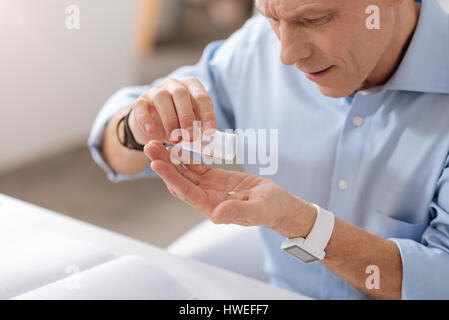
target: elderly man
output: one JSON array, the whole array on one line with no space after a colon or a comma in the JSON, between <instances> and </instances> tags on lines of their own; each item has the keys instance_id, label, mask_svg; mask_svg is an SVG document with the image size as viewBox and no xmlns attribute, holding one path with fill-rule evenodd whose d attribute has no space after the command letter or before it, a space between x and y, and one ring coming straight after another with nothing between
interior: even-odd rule
<instances>
[{"instance_id":1,"label":"elderly man","mask_svg":"<svg viewBox=\"0 0 449 320\"><path fill-rule=\"evenodd\" d=\"M149 86L121 90L108 101L95 122L89 142L94 158L109 174L111 180L118 181L159 174L172 193L204 213L215 223L260 226L266 253L266 269L273 284L320 299L337 298L361 299L370 297L382 299L449 298L449 86L449 16L436 0L417 2L410 0L259 0L255 2L262 14L253 18L226 41L209 44L197 66L183 68ZM279 130L279 171L269 179L256 176L258 165L246 165L246 174L207 168L204 164L175 166L162 142L170 142L170 133L179 127L191 133L193 120L200 120L204 128L275 128ZM366 271L377 273L380 278L371 286ZM375 18L376 11L380 20L372 27L367 20ZM290 255L281 250L280 243L291 243L284 247Z\"/></svg>"}]
</instances>

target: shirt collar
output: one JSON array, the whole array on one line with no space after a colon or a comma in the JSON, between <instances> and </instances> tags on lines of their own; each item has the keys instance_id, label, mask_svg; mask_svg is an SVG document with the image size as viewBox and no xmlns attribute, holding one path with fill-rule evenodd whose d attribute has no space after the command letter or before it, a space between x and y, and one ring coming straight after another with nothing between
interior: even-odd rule
<instances>
[{"instance_id":1,"label":"shirt collar","mask_svg":"<svg viewBox=\"0 0 449 320\"><path fill-rule=\"evenodd\" d=\"M443 9L437 0L428 0L423 2L420 15L416 29L407 51L399 67L395 73L383 87L385 89L449 94L449 13Z\"/></svg>"}]
</instances>

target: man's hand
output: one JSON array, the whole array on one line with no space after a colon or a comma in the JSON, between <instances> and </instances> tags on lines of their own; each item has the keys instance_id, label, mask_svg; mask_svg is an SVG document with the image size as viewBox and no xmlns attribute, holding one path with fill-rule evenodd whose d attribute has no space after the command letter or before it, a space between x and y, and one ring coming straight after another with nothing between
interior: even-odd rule
<instances>
[{"instance_id":1,"label":"man's hand","mask_svg":"<svg viewBox=\"0 0 449 320\"><path fill-rule=\"evenodd\" d=\"M175 143L179 142L180 133L179 128L187 130L189 136L184 135L183 138L191 142L193 135L193 121L201 121L203 131L212 129L216 129L216 120L213 108L213 104L212 100L199 80L195 78L190 78L183 80L178 80L170 78L165 81L160 85L152 88L140 96L131 107L133 111L131 113L129 122L130 128L138 142L145 144L152 140L157 140L169 143Z\"/></svg>"},{"instance_id":2,"label":"man's hand","mask_svg":"<svg viewBox=\"0 0 449 320\"><path fill-rule=\"evenodd\" d=\"M151 167L164 181L172 194L194 207L208 216L212 222L219 224L236 224L246 226L266 226L288 237L306 236L313 225L316 215L316 209L311 205L287 192L274 182L268 179L244 173L211 168L199 163L185 154L179 154L173 159L177 152L172 152L172 148L166 149L160 141L151 141L145 148L144 152L152 160ZM182 166L173 162L183 163ZM190 161L181 161L186 158Z\"/></svg>"},{"instance_id":3,"label":"man's hand","mask_svg":"<svg viewBox=\"0 0 449 320\"><path fill-rule=\"evenodd\" d=\"M144 152L152 161L151 168L163 178L171 193L207 215L214 223L225 224L236 224L246 226L266 226L290 238L297 237L306 237L313 225L317 213L315 207L284 190L271 180L243 173L210 168L202 164L189 164L179 165L172 163L185 159L190 163L194 160L182 154L173 160L173 155L177 153L165 148L161 142L151 141L145 148ZM348 281L360 291L379 299L400 299L402 283L402 263L399 249L393 241L381 238L345 221L335 217L334 229L326 251L326 257L322 262L335 274ZM373 291L366 287L366 267L373 264L378 266L383 275L381 289Z\"/></svg>"}]
</instances>

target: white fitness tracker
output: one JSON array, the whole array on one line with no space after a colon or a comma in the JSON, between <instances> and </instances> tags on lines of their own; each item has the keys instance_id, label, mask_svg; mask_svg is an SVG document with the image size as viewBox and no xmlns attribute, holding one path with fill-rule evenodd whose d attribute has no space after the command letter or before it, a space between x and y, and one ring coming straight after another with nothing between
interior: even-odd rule
<instances>
[{"instance_id":1,"label":"white fitness tracker","mask_svg":"<svg viewBox=\"0 0 449 320\"><path fill-rule=\"evenodd\" d=\"M322 260L325 256L325 249L331 237L334 225L334 214L322 208L315 204L313 204L317 209L318 211L315 222L311 230L305 239L301 237L297 238L292 238L284 240L281 245L281 249L306 263Z\"/></svg>"}]
</instances>

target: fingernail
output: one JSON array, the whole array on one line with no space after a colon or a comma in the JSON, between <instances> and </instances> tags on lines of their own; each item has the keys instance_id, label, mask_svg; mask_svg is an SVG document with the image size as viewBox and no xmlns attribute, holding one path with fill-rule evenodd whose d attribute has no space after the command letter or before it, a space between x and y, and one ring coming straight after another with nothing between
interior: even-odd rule
<instances>
[{"instance_id":1,"label":"fingernail","mask_svg":"<svg viewBox=\"0 0 449 320\"><path fill-rule=\"evenodd\" d=\"M149 123L147 123L144 125L145 131L149 132L151 129L151 124Z\"/></svg>"}]
</instances>

